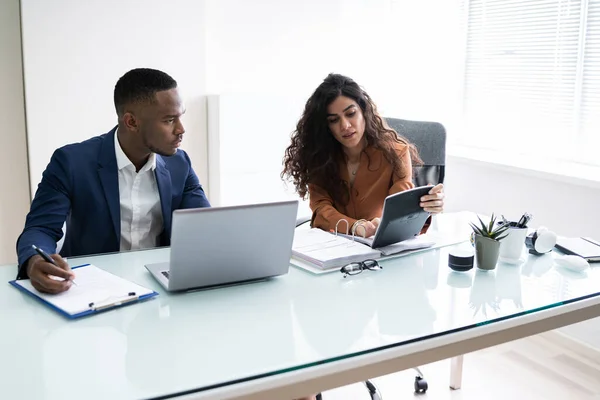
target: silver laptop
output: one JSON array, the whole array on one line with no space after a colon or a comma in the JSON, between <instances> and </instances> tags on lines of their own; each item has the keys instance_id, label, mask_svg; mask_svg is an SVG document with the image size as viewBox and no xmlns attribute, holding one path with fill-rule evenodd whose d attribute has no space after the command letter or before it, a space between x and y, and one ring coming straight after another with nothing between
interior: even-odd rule
<instances>
[{"instance_id":1,"label":"silver laptop","mask_svg":"<svg viewBox=\"0 0 600 400\"><path fill-rule=\"evenodd\" d=\"M260 280L285 274L289 271L290 258L298 207L298 200L271 203L224 207L219 207L179 210L173 211L170 262L151 264L145 266L164 288L169 291L177 291L234 284Z\"/></svg>"}]
</instances>

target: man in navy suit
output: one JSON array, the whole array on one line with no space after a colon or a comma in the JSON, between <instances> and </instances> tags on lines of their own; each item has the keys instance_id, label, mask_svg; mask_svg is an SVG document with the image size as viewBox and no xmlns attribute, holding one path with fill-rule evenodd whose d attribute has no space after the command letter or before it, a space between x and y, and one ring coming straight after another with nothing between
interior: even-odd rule
<instances>
[{"instance_id":1,"label":"man in navy suit","mask_svg":"<svg viewBox=\"0 0 600 400\"><path fill-rule=\"evenodd\" d=\"M122 76L115 86L114 101L119 124L106 134L78 143L65 146L55 151L42 177L27 217L24 230L17 241L19 269L17 279L29 278L37 290L49 293L60 293L70 288L74 274L62 257L148 248L170 244L172 211L177 209L206 207L210 206L187 154L179 148L185 130L180 119L185 111L175 80L164 72L151 69L134 69ZM33 244L53 257L55 265L46 261L32 248ZM62 226L66 222L65 240L60 255L56 254L57 243L63 236ZM56 280L52 276L65 279Z\"/></svg>"}]
</instances>

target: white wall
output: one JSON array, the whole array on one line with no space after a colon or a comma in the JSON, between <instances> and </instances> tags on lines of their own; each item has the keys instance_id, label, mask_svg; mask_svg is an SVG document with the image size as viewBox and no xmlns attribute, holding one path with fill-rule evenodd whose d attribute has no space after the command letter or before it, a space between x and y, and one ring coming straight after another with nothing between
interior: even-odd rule
<instances>
[{"instance_id":1,"label":"white wall","mask_svg":"<svg viewBox=\"0 0 600 400\"><path fill-rule=\"evenodd\" d=\"M298 217L311 216L311 211L307 200L300 199L291 183L285 182L280 177L284 152L290 142L289 135L294 129L304 104L304 98L281 95L228 94L208 96L208 116L209 180L211 184L211 204L218 206L290 200L299 200ZM274 111L268 118L268 123L264 123L264 109L270 109Z\"/></svg>"},{"instance_id":2,"label":"white wall","mask_svg":"<svg viewBox=\"0 0 600 400\"><path fill-rule=\"evenodd\" d=\"M600 185L594 188L578 184L572 184L531 172L523 171L488 163L449 156L447 164L446 190L448 210L468 210L487 215L492 213L503 214L508 218L519 218L526 210L534 215L531 223L535 226L543 225L565 236L590 236L600 239L600 206Z\"/></svg>"},{"instance_id":3,"label":"white wall","mask_svg":"<svg viewBox=\"0 0 600 400\"><path fill-rule=\"evenodd\" d=\"M62 145L83 140L107 132L117 124L113 101L113 90L117 79L130 69L138 67L148 67L160 69L172 75L178 82L183 94L187 109L184 121L187 130L182 147L189 152L198 175L203 183L207 181L205 93L206 80L205 65L205 15L204 0L173 0L166 2L159 0L52 0L22 0L23 24L23 47L30 163L32 191L36 188L53 151Z\"/></svg>"},{"instance_id":4,"label":"white wall","mask_svg":"<svg viewBox=\"0 0 600 400\"><path fill-rule=\"evenodd\" d=\"M73 0L23 0L23 47L30 162L31 187L34 191L54 149L65 144L82 140L108 131L117 122L111 99L115 81L130 68L145 66L161 69L173 75L184 92L187 107L185 148L189 153L210 197L207 160L205 94L251 93L296 95L304 101L329 72L344 73L354 78L376 98L382 112L402 109L402 116L440 120L458 114L458 85L462 58L455 40L458 34L456 1L430 0L417 3L405 0L309 0L305 2L270 0L255 1L235 0L176 0L166 3L159 0L91 0L84 2ZM264 110L264 122L268 123L268 110Z\"/></svg>"},{"instance_id":5,"label":"white wall","mask_svg":"<svg viewBox=\"0 0 600 400\"><path fill-rule=\"evenodd\" d=\"M446 194L446 207L448 211L468 210L487 215L492 213L503 214L508 218L517 218L526 211L533 213L532 227L543 225L560 234L568 236L588 236L600 239L600 187L590 187L579 184L572 184L538 174L490 164L453 157L448 157L447 163ZM600 349L600 318L563 328L559 331L599 349Z\"/></svg>"},{"instance_id":6,"label":"white wall","mask_svg":"<svg viewBox=\"0 0 600 400\"><path fill-rule=\"evenodd\" d=\"M209 137L209 179L211 183L212 204L221 206L248 203L265 202L298 198L292 185L285 184L280 177L284 152L290 141L289 136L293 130L304 105L304 99L279 95L236 94L232 95L208 96ZM268 119L268 123L264 122L263 109L270 109L275 111ZM306 204L299 206L299 211L303 216L311 212Z\"/></svg>"},{"instance_id":7,"label":"white wall","mask_svg":"<svg viewBox=\"0 0 600 400\"><path fill-rule=\"evenodd\" d=\"M283 187L280 177L283 153L309 96L330 72L342 73L355 79L376 101L381 112L387 115L407 118L441 120L448 126L452 126L451 117L460 115L460 77L463 58L459 45L459 16L455 1L429 0L418 2L403 0L311 0L300 2L273 0L252 1L236 0L207 0L207 92L216 95L209 104L209 178L214 204L223 205L297 197L291 186ZM301 203L299 213L309 214L308 205Z\"/></svg>"},{"instance_id":8,"label":"white wall","mask_svg":"<svg viewBox=\"0 0 600 400\"><path fill-rule=\"evenodd\" d=\"M15 243L24 223L30 200L26 143L25 114L23 91L19 0L2 0L0 4L0 118L2 125L0 132L0 147L3 151L0 161L0 265L16 262Z\"/></svg>"},{"instance_id":9,"label":"white wall","mask_svg":"<svg viewBox=\"0 0 600 400\"><path fill-rule=\"evenodd\" d=\"M375 99L381 111L388 115L400 113L406 118L444 120L459 114L463 53L460 46L459 11L456 0L309 0L300 2L287 0L207 0L207 72L207 89L210 94L248 93L296 95L306 100L329 72L345 74L356 80ZM269 117L269 110L264 110L266 123Z\"/></svg>"}]
</instances>

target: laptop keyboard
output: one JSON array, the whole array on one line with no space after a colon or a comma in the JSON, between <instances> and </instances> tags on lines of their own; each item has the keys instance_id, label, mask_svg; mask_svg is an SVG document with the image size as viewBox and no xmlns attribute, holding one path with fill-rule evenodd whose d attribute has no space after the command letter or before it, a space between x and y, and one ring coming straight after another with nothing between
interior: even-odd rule
<instances>
[{"instance_id":1,"label":"laptop keyboard","mask_svg":"<svg viewBox=\"0 0 600 400\"><path fill-rule=\"evenodd\" d=\"M167 278L168 280L169 278L169 271L161 271L161 274Z\"/></svg>"}]
</instances>

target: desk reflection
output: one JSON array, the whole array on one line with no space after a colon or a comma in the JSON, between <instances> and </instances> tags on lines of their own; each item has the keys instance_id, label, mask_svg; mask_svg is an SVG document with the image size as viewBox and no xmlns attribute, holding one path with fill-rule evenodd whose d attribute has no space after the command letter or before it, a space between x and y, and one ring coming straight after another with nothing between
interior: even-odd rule
<instances>
[{"instance_id":1,"label":"desk reflection","mask_svg":"<svg viewBox=\"0 0 600 400\"><path fill-rule=\"evenodd\" d=\"M395 336L406 339L429 334L433 332L433 326L437 316L436 311L432 305L427 293L436 289L438 284L440 263L440 250L423 252L414 258L414 262L409 266L398 267L395 276L390 278L397 282L402 282L402 290L390 291L386 292L384 283L378 292L384 294L378 303L377 311L379 324L379 330L381 334Z\"/></svg>"},{"instance_id":2,"label":"desk reflection","mask_svg":"<svg viewBox=\"0 0 600 400\"><path fill-rule=\"evenodd\" d=\"M547 273L552 267L554 263L553 255L550 253L542 255L537 255L529 254L525 263L522 267L522 271L521 272L523 276L531 276L540 277Z\"/></svg>"},{"instance_id":3,"label":"desk reflection","mask_svg":"<svg viewBox=\"0 0 600 400\"><path fill-rule=\"evenodd\" d=\"M439 251L432 251L410 256L410 263L387 260L381 263L383 269L378 271L365 271L359 274L345 279L340 276L330 276L314 277L311 284L311 293L307 293L305 298L295 298L293 303L294 317L297 322L297 332L306 343L307 351L312 352L318 358L347 354L348 352L364 350L376 346L406 340L431 333L436 319L436 312L430 303L427 290L435 290L438 284L439 264Z\"/></svg>"},{"instance_id":4,"label":"desk reflection","mask_svg":"<svg viewBox=\"0 0 600 400\"><path fill-rule=\"evenodd\" d=\"M486 319L496 316L500 314L502 300L510 300L511 305L506 307L514 308L518 310L523 309L521 283L521 274L520 267L509 265L498 265L494 271L486 271L478 269L475 272L469 299L470 306L473 310L473 317L479 314Z\"/></svg>"},{"instance_id":5,"label":"desk reflection","mask_svg":"<svg viewBox=\"0 0 600 400\"><path fill-rule=\"evenodd\" d=\"M294 354L293 332L291 316L291 300L288 282L280 277L267 281L231 287L185 293L171 294L164 293L157 299L160 306L146 309L131 322L127 332L126 373L130 383L146 391L160 391L162 387L196 389L198 380L215 382L242 377L250 371L265 372L256 369L257 359L263 365L282 368L278 363L283 359L293 360ZM265 325L268 329L268 339L263 336ZM158 368L147 368L155 364Z\"/></svg>"}]
</instances>

